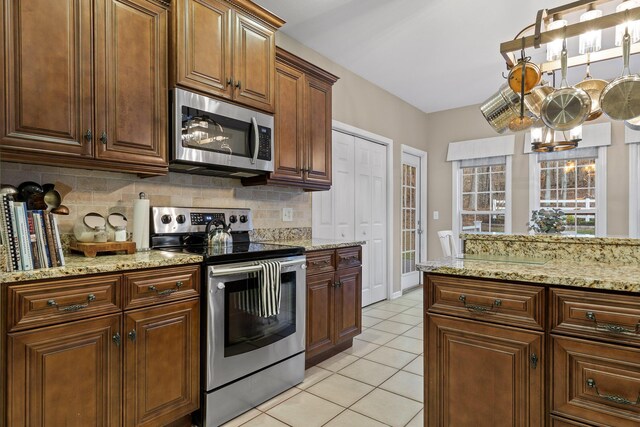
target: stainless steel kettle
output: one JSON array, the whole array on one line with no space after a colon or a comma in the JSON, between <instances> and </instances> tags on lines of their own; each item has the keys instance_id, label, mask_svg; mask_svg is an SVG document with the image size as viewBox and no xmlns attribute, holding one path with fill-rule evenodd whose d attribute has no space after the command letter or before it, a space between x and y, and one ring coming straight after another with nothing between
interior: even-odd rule
<instances>
[{"instance_id":1,"label":"stainless steel kettle","mask_svg":"<svg viewBox=\"0 0 640 427\"><path fill-rule=\"evenodd\" d=\"M208 248L215 253L226 253L231 250L233 240L230 233L231 229L231 225L226 225L221 219L213 219L206 225L206 232Z\"/></svg>"}]
</instances>

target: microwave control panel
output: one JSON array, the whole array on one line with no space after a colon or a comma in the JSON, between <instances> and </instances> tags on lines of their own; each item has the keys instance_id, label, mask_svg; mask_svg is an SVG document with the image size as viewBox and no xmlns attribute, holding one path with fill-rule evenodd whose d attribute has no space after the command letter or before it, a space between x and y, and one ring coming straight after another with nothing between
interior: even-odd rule
<instances>
[{"instance_id":1,"label":"microwave control panel","mask_svg":"<svg viewBox=\"0 0 640 427\"><path fill-rule=\"evenodd\" d=\"M271 137L272 130L270 128L262 126L258 126L258 131L259 135L258 140L258 154L257 158L261 160L272 161L271 146L272 135Z\"/></svg>"}]
</instances>

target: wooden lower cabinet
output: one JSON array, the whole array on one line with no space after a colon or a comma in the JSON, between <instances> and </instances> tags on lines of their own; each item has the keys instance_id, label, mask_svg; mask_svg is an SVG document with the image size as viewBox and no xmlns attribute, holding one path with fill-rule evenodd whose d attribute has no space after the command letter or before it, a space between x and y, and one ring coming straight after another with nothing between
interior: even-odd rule
<instances>
[{"instance_id":1,"label":"wooden lower cabinet","mask_svg":"<svg viewBox=\"0 0 640 427\"><path fill-rule=\"evenodd\" d=\"M6 356L0 352L0 359L6 358L6 372L0 373L6 384L0 382L0 424L15 427L115 427L189 425L190 414L199 408L200 311L199 306L200 265L188 265L177 267L142 270L118 275L108 274L66 279L44 280L26 284L14 284L1 288L2 327L24 314L38 321L17 323L13 331L2 337L0 350L6 338ZM134 288L142 292L136 284L150 282L160 287L179 282L183 283L184 290L165 295L148 288L149 298L136 300L136 309L122 309ZM96 298L86 301L86 294L90 292ZM55 305L46 301L57 301Z\"/></svg>"},{"instance_id":2,"label":"wooden lower cabinet","mask_svg":"<svg viewBox=\"0 0 640 427\"><path fill-rule=\"evenodd\" d=\"M9 334L7 342L7 365L8 427L31 427L58 426L81 427L89 426L108 427L121 426L121 361L120 334L121 314L87 320L25 332Z\"/></svg>"},{"instance_id":3,"label":"wooden lower cabinet","mask_svg":"<svg viewBox=\"0 0 640 427\"><path fill-rule=\"evenodd\" d=\"M637 325L640 318L640 295L587 289L556 288L548 285L519 283L433 274L425 274L425 281L425 403L425 425L430 427L451 426L551 426L558 427L581 426L640 427L640 344Z\"/></svg>"},{"instance_id":4,"label":"wooden lower cabinet","mask_svg":"<svg viewBox=\"0 0 640 427\"><path fill-rule=\"evenodd\" d=\"M362 272L360 264L361 255L361 246L343 249L316 251L307 254L307 300L306 323L306 367L312 366L351 346L353 338L361 333L361 317ZM357 262L351 263L349 268L336 268L334 260L340 259L340 254L345 252L356 253Z\"/></svg>"},{"instance_id":5,"label":"wooden lower cabinet","mask_svg":"<svg viewBox=\"0 0 640 427\"><path fill-rule=\"evenodd\" d=\"M484 426L489 427L506 426L538 426L544 423L544 401L543 384L544 368L539 358L543 347L543 333L487 324L475 321L436 315L429 315L428 337L429 385L425 399L428 404L426 414L429 426ZM536 363L532 363L533 354L538 358Z\"/></svg>"},{"instance_id":6,"label":"wooden lower cabinet","mask_svg":"<svg viewBox=\"0 0 640 427\"><path fill-rule=\"evenodd\" d=\"M191 413L198 408L199 394L198 383L191 380L199 373L199 300L191 300L126 313L124 320L126 336L124 347L125 360L124 365L124 426L153 426L164 425L184 414Z\"/></svg>"}]
</instances>

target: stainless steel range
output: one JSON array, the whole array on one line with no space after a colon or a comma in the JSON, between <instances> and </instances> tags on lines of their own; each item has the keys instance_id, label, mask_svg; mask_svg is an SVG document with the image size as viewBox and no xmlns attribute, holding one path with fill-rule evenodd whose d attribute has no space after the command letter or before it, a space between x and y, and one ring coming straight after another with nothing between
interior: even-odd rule
<instances>
[{"instance_id":1,"label":"stainless steel range","mask_svg":"<svg viewBox=\"0 0 640 427\"><path fill-rule=\"evenodd\" d=\"M209 427L217 426L301 382L304 376L305 319L305 275L306 261L303 248L250 242L252 221L250 209L187 208L153 207L151 248L203 254L203 302L201 307L205 308L202 318L202 397L200 424ZM265 261L279 261L280 271L279 308L276 313L268 316L258 310L261 289L259 270ZM234 245L224 248L208 248L205 233L206 225L214 219L230 225Z\"/></svg>"}]
</instances>

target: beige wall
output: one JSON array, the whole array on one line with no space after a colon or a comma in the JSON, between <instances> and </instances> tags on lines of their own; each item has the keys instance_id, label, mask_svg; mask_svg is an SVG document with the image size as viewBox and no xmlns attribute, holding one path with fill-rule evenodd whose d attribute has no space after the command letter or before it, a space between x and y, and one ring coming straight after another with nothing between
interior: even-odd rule
<instances>
[{"instance_id":1,"label":"beige wall","mask_svg":"<svg viewBox=\"0 0 640 427\"><path fill-rule=\"evenodd\" d=\"M394 291L400 291L400 215L400 178L401 144L407 145L426 150L428 139L428 127L425 113L386 91L333 62L282 33L277 33L276 41L279 46L303 58L336 75L340 78L333 88L333 119L388 138L393 139L393 177L394 195L393 204L394 218L393 231L394 263L393 267Z\"/></svg>"},{"instance_id":2,"label":"beige wall","mask_svg":"<svg viewBox=\"0 0 640 427\"><path fill-rule=\"evenodd\" d=\"M477 105L428 114L427 119L429 133L427 145L429 156L428 190L429 232L428 243L430 258L436 258L442 255L436 232L452 228L452 164L445 161L449 142L491 137L497 135L482 117ZM628 212L629 208L628 195L629 188L628 167L628 148L624 143L624 124L613 121L612 126L612 144L607 150L607 236L628 236ZM513 204L512 211L512 232L517 233L526 233L529 219L529 164L528 155L523 154L524 132L516 134L515 154L513 158L512 195ZM433 213L439 211L439 220L433 220ZM602 117L598 122L608 121Z\"/></svg>"}]
</instances>

